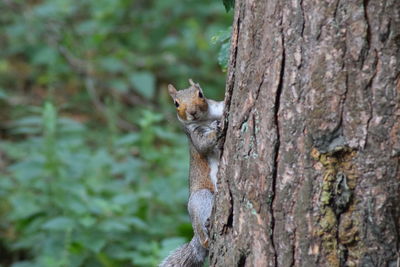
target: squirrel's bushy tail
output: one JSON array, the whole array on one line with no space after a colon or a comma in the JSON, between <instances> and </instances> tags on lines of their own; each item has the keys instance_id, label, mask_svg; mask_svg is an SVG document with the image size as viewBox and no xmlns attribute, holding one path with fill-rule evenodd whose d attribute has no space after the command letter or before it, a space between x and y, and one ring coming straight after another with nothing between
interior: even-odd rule
<instances>
[{"instance_id":1,"label":"squirrel's bushy tail","mask_svg":"<svg viewBox=\"0 0 400 267\"><path fill-rule=\"evenodd\" d=\"M194 236L190 242L183 245L171 253L158 267L202 267L208 252L205 248L201 246L197 236Z\"/></svg>"}]
</instances>

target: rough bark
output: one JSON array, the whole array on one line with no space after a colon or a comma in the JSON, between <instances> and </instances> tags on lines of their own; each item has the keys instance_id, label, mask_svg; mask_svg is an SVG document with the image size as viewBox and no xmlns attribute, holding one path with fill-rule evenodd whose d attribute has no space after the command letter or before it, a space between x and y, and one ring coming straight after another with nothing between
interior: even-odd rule
<instances>
[{"instance_id":1,"label":"rough bark","mask_svg":"<svg viewBox=\"0 0 400 267\"><path fill-rule=\"evenodd\" d=\"M226 119L223 127L226 134L219 172L219 181L211 233L210 266L400 266L400 20L400 0L379 1L357 0L352 1L270 0L236 0L232 37L231 54L226 91Z\"/></svg>"}]
</instances>

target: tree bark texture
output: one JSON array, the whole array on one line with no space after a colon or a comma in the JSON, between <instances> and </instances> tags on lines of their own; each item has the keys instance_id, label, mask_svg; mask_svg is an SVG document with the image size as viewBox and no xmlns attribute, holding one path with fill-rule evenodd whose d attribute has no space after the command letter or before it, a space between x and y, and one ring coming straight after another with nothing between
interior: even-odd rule
<instances>
[{"instance_id":1,"label":"tree bark texture","mask_svg":"<svg viewBox=\"0 0 400 267\"><path fill-rule=\"evenodd\" d=\"M210 266L400 266L400 19L400 0L379 1L359 0L348 1L282 0L236 0L231 46L231 53L226 92L226 119L223 126L226 136L221 158L218 189L211 232Z\"/></svg>"}]
</instances>

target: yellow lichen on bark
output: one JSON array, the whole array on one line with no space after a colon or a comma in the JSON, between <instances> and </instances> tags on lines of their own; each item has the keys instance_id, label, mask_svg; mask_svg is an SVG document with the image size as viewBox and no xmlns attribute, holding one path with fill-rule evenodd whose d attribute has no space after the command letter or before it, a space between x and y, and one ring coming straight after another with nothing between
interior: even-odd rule
<instances>
[{"instance_id":1,"label":"yellow lichen on bark","mask_svg":"<svg viewBox=\"0 0 400 267\"><path fill-rule=\"evenodd\" d=\"M341 266L344 260L347 266L355 266L361 254L362 246L359 241L359 225L355 211L356 207L355 205L356 201L352 194L357 182L357 177L353 161L357 153L356 151L347 147L341 147L332 152L325 153L321 153L315 148L311 149L311 157L323 166L323 173L321 181L319 203L319 216L317 220L317 224L314 230L314 234L321 239L321 252L328 266ZM343 255L345 250L348 256L344 259Z\"/></svg>"}]
</instances>

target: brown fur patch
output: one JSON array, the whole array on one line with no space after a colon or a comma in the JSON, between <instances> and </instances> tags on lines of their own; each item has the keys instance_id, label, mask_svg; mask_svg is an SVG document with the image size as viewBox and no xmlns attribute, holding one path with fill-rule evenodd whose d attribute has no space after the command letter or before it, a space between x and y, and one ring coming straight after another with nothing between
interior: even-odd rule
<instances>
[{"instance_id":1,"label":"brown fur patch","mask_svg":"<svg viewBox=\"0 0 400 267\"><path fill-rule=\"evenodd\" d=\"M207 159L203 156L198 153L195 148L191 145L190 147L191 161L189 178L190 186L190 192L194 192L201 189L207 189L213 192L215 191L214 186L211 180L210 175L210 168Z\"/></svg>"},{"instance_id":2,"label":"brown fur patch","mask_svg":"<svg viewBox=\"0 0 400 267\"><path fill-rule=\"evenodd\" d=\"M186 104L184 103L180 103L179 107L177 109L177 113L179 117L183 120L187 120L186 111Z\"/></svg>"},{"instance_id":3,"label":"brown fur patch","mask_svg":"<svg viewBox=\"0 0 400 267\"><path fill-rule=\"evenodd\" d=\"M203 112L207 112L208 110L208 105L204 98L201 98L197 97L192 103L193 106L198 107L196 108Z\"/></svg>"}]
</instances>

